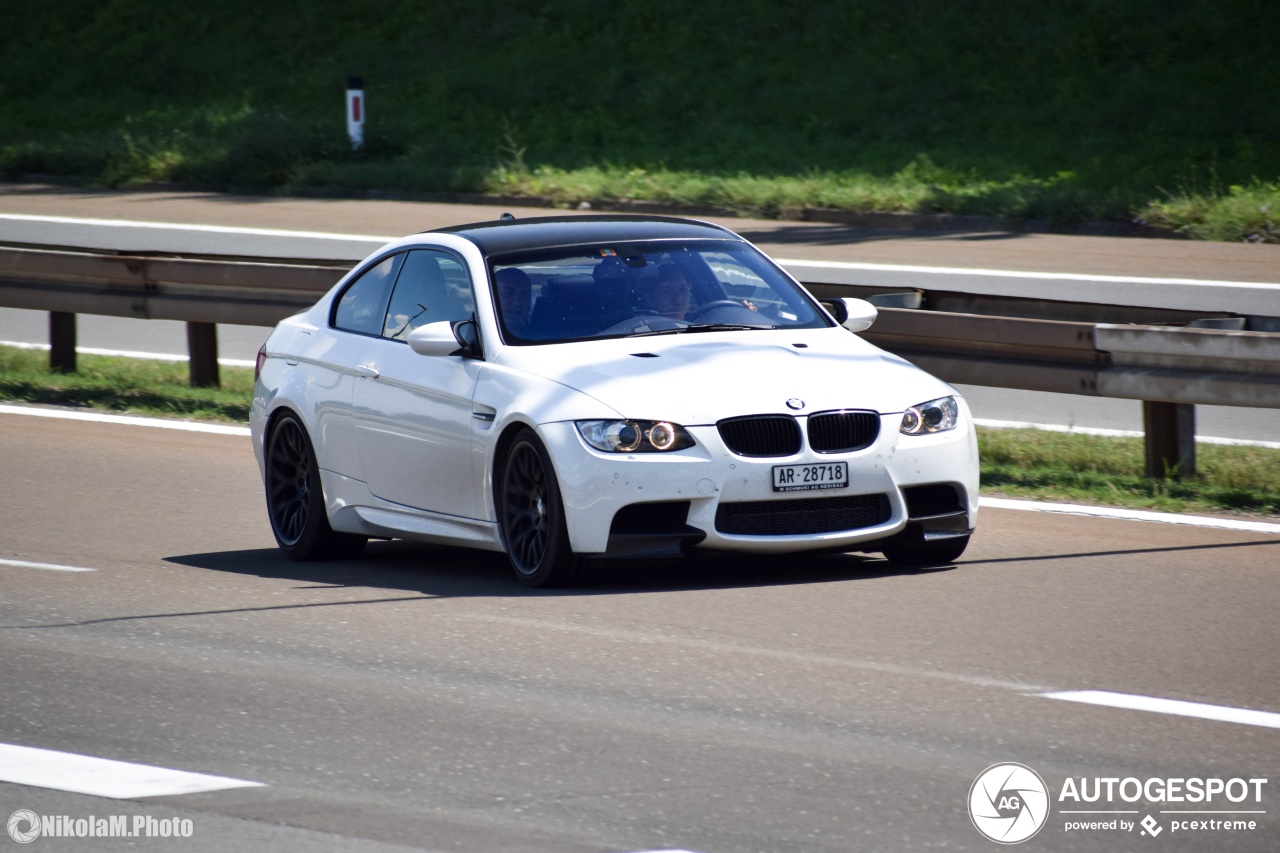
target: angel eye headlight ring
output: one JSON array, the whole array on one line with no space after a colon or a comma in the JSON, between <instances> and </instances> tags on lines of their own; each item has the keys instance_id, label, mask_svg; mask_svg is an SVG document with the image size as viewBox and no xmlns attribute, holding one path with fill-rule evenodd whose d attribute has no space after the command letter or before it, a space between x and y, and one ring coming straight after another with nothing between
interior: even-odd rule
<instances>
[{"instance_id":1,"label":"angel eye headlight ring","mask_svg":"<svg viewBox=\"0 0 1280 853\"><path fill-rule=\"evenodd\" d=\"M596 450L612 453L633 453L666 452L684 449L695 444L693 438L682 426L666 421L621 419L617 420L591 420L575 422L575 426L585 442Z\"/></svg>"},{"instance_id":2,"label":"angel eye headlight ring","mask_svg":"<svg viewBox=\"0 0 1280 853\"><path fill-rule=\"evenodd\" d=\"M676 429L668 422L659 422L650 427L646 435L647 442L656 450L665 451L672 449L677 440Z\"/></svg>"},{"instance_id":3,"label":"angel eye headlight ring","mask_svg":"<svg viewBox=\"0 0 1280 853\"><path fill-rule=\"evenodd\" d=\"M955 397L948 396L911 406L904 412L900 427L901 434L916 435L933 434L952 430L956 428L959 422L959 407Z\"/></svg>"}]
</instances>

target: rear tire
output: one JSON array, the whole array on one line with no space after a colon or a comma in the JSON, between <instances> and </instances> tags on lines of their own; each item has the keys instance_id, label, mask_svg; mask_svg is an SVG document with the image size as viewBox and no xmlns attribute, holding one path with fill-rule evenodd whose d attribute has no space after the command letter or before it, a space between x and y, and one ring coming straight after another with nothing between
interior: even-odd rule
<instances>
[{"instance_id":1,"label":"rear tire","mask_svg":"<svg viewBox=\"0 0 1280 853\"><path fill-rule=\"evenodd\" d=\"M544 446L531 429L525 428L517 435L507 451L498 480L497 506L503 542L513 569L520 582L526 586L536 588L568 586L580 579L584 563L572 552L566 526L563 503L551 459Z\"/></svg>"},{"instance_id":2,"label":"rear tire","mask_svg":"<svg viewBox=\"0 0 1280 853\"><path fill-rule=\"evenodd\" d=\"M314 449L300 420L290 412L280 416L271 428L265 454L265 484L268 513L273 533L281 550L293 560L303 561L353 558L359 554L368 541L366 536L335 532L328 522L319 470Z\"/></svg>"},{"instance_id":3,"label":"rear tire","mask_svg":"<svg viewBox=\"0 0 1280 853\"><path fill-rule=\"evenodd\" d=\"M894 566L907 566L928 567L952 563L961 556L969 544L970 536L966 535L932 542L902 542L884 545L883 555Z\"/></svg>"}]
</instances>

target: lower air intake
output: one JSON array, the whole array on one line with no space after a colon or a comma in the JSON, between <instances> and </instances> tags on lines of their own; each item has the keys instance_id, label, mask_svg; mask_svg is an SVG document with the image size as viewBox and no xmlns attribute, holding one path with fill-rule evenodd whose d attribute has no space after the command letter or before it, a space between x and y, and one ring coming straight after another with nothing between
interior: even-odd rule
<instances>
[{"instance_id":1,"label":"lower air intake","mask_svg":"<svg viewBox=\"0 0 1280 853\"><path fill-rule=\"evenodd\" d=\"M884 494L873 494L830 498L723 503L718 506L715 525L717 532L734 535L778 536L814 534L858 530L887 522L892 515L888 496Z\"/></svg>"}]
</instances>

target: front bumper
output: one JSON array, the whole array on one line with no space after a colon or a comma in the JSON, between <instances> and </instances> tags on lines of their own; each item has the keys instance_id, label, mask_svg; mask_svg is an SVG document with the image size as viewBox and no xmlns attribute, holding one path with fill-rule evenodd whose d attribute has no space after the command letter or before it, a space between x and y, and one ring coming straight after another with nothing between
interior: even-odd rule
<instances>
[{"instance_id":1,"label":"front bumper","mask_svg":"<svg viewBox=\"0 0 1280 853\"><path fill-rule=\"evenodd\" d=\"M574 551L586 555L624 556L654 554L697 548L775 554L810 550L862 550L857 546L924 529L935 535L962 535L976 526L978 490L977 442L967 408L961 399L961 423L955 430L933 435L905 436L898 431L901 414L882 415L879 437L870 447L845 454L816 453L805 446L794 456L762 458L739 457L728 450L714 425L687 427L697 446L673 453L609 454L587 447L571 422L544 424L538 430L553 459L565 506L569 537ZM849 486L839 489L791 492L772 491L772 467L778 465L831 463L841 461L849 463ZM936 486L955 495L951 506L938 506L936 501L924 510L937 518L921 521L921 486ZM727 520L745 515L766 519L767 536L724 532L744 526Z\"/></svg>"}]
</instances>

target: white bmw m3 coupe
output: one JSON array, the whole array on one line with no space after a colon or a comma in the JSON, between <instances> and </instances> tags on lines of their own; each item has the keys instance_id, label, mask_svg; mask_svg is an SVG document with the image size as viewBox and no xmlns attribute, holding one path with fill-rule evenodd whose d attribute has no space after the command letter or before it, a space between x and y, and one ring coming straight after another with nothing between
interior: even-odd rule
<instances>
[{"instance_id":1,"label":"white bmw m3 coupe","mask_svg":"<svg viewBox=\"0 0 1280 853\"><path fill-rule=\"evenodd\" d=\"M519 220L503 219L422 233L389 243L359 264L311 309L280 322L259 353L251 425L273 533L284 552L301 560L355 557L369 537L410 539L506 552L519 580L529 586L570 585L590 558L673 556L701 550L779 554L824 551L878 552L894 563L927 565L953 561L963 552L976 525L979 457L967 403L950 386L856 336L877 316L875 307L853 298L821 304L766 255L728 229L692 220L639 216L572 216Z\"/></svg>"}]
</instances>

